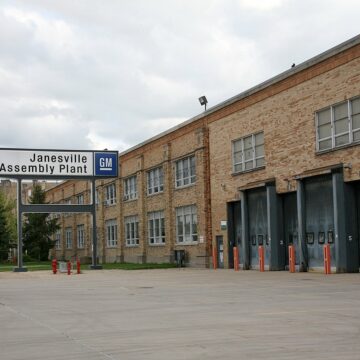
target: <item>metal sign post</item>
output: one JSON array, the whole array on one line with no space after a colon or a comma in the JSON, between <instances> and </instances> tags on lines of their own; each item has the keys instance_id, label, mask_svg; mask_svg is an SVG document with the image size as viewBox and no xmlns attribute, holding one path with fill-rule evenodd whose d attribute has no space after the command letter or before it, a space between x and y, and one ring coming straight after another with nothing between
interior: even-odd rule
<instances>
[{"instance_id":1,"label":"metal sign post","mask_svg":"<svg viewBox=\"0 0 360 360\"><path fill-rule=\"evenodd\" d=\"M15 149L0 149L0 178L8 178L17 180L17 214L18 220L17 224L18 240L18 266L14 268L14 272L24 272L28 270L23 265L23 255L22 214L27 213L79 213L84 212L91 213L93 218L93 241L92 262L91 269L100 269L103 267L97 263L97 244L96 211L95 197L96 189L96 179L113 178L118 177L118 161L119 157L117 151L95 151L59 150ZM23 179L35 180L39 179L44 180L63 180L78 179L91 181L91 204L87 205L77 204L78 205L62 204L22 204L22 198L21 183Z\"/></svg>"}]
</instances>

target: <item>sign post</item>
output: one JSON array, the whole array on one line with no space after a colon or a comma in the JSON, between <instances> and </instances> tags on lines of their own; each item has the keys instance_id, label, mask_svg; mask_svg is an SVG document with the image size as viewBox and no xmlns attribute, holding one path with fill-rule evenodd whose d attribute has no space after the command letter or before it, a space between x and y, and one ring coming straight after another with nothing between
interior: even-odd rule
<instances>
[{"instance_id":1,"label":"sign post","mask_svg":"<svg viewBox=\"0 0 360 360\"><path fill-rule=\"evenodd\" d=\"M101 265L97 264L97 240L95 195L96 189L96 179L113 178L118 177L118 151L89 151L67 150L11 149L0 149L0 178L11 178L17 180L17 215L18 219L17 223L18 241L18 262L14 272L23 272L28 270L23 265L23 258L22 249L23 245L22 232L22 214L27 213L74 213L87 212L92 214L93 220L93 241L92 262L91 269L102 269ZM75 179L91 181L91 200L91 204L87 205L77 204L78 205L62 204L22 204L21 183L24 179L35 180L39 179L44 180L66 180Z\"/></svg>"}]
</instances>

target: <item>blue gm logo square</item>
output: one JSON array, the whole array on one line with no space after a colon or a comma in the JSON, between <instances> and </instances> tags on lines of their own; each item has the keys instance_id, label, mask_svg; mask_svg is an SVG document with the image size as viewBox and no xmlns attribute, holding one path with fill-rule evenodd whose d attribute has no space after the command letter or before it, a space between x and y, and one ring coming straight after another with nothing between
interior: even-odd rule
<instances>
[{"instance_id":1,"label":"blue gm logo square","mask_svg":"<svg viewBox=\"0 0 360 360\"><path fill-rule=\"evenodd\" d=\"M118 155L117 153L101 152L95 152L95 176L117 177L118 173Z\"/></svg>"}]
</instances>

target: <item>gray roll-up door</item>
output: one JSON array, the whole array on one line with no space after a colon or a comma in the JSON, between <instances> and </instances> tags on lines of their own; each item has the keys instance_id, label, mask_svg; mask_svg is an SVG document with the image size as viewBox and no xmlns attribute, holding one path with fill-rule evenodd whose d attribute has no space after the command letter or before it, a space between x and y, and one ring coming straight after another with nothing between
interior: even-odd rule
<instances>
[{"instance_id":1,"label":"gray roll-up door","mask_svg":"<svg viewBox=\"0 0 360 360\"><path fill-rule=\"evenodd\" d=\"M330 244L331 248L331 260L332 264L335 264L335 252L334 225L333 196L332 181L331 176L320 176L305 180L305 216L306 222L305 242L308 252L308 262L309 268L323 266L323 244Z\"/></svg>"},{"instance_id":2,"label":"gray roll-up door","mask_svg":"<svg viewBox=\"0 0 360 360\"><path fill-rule=\"evenodd\" d=\"M257 267L259 263L258 252L258 246L263 245L265 249L265 265L269 265L270 250L268 233L267 232L268 227L267 224L267 204L266 189L260 189L248 191L249 236L250 260L250 265L252 268Z\"/></svg>"}]
</instances>

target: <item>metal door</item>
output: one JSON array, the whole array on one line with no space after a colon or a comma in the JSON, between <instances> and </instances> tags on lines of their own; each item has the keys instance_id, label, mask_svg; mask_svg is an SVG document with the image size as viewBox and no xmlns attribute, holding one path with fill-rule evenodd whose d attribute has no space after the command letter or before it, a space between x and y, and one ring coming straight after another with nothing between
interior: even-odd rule
<instances>
[{"instance_id":1,"label":"metal door","mask_svg":"<svg viewBox=\"0 0 360 360\"><path fill-rule=\"evenodd\" d=\"M248 201L249 223L249 234L250 262L250 266L253 268L257 268L259 263L258 252L258 248L260 245L264 246L265 252L265 265L269 265L270 249L269 239L268 235L267 216L267 198L265 189L260 189L256 190L248 191Z\"/></svg>"},{"instance_id":2,"label":"metal door","mask_svg":"<svg viewBox=\"0 0 360 360\"><path fill-rule=\"evenodd\" d=\"M295 250L296 263L298 266L300 257L299 250L298 228L297 209L297 202L296 193L291 193L283 195L283 216L284 232L285 244L286 264L289 265L288 246L294 244Z\"/></svg>"},{"instance_id":3,"label":"metal door","mask_svg":"<svg viewBox=\"0 0 360 360\"><path fill-rule=\"evenodd\" d=\"M321 176L305 180L305 201L306 223L305 242L307 247L308 257L308 267L323 267L323 245L329 243L331 250L331 263L335 265L335 243L334 226L333 193L331 176Z\"/></svg>"},{"instance_id":4,"label":"metal door","mask_svg":"<svg viewBox=\"0 0 360 360\"><path fill-rule=\"evenodd\" d=\"M217 251L217 255L218 267L220 268L224 268L224 251L223 236L216 236Z\"/></svg>"}]
</instances>

